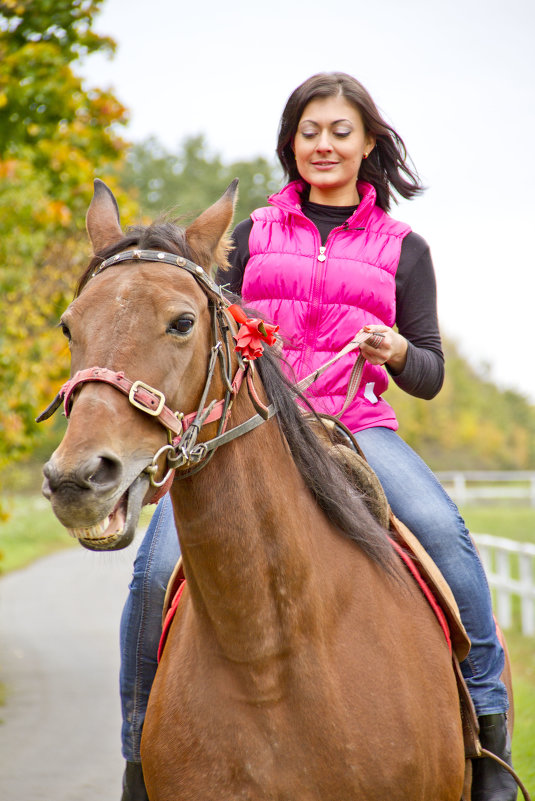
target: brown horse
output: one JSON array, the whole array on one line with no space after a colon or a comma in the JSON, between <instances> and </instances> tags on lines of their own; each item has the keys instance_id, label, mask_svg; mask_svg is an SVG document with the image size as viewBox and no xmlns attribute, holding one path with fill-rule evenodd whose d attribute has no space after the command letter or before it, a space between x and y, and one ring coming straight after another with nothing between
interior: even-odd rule
<instances>
[{"instance_id":1,"label":"brown horse","mask_svg":"<svg viewBox=\"0 0 535 801\"><path fill-rule=\"evenodd\" d=\"M96 255L61 323L71 345L73 379L62 392L70 422L64 439L45 467L45 490L59 519L88 547L104 550L122 547L131 540L141 504L152 500L169 464L176 469L171 494L187 582L154 683L143 732L142 759L148 794L155 801L459 801L463 788L464 754L457 690L446 640L428 603L395 561L386 535L303 418L273 354L266 350L253 371L227 346L236 327L216 286L193 262L209 271L213 263L225 264L226 232L232 220L234 185L185 231L163 223L122 234L113 194L99 181L86 221ZM185 432L172 410L181 410L191 424Z\"/></svg>"}]
</instances>

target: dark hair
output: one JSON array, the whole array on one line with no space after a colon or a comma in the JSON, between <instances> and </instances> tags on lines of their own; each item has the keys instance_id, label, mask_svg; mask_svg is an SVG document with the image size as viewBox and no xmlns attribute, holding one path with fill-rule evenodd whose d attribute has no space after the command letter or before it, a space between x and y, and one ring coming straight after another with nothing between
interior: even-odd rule
<instances>
[{"instance_id":1,"label":"dark hair","mask_svg":"<svg viewBox=\"0 0 535 801\"><path fill-rule=\"evenodd\" d=\"M397 202L393 190L402 197L410 199L424 190L416 171L407 165L408 155L404 142L394 129L385 122L367 90L353 77L345 73L334 72L332 73L320 73L311 77L294 90L287 102L280 121L277 149L277 153L285 174L289 180L303 180L299 174L292 146L299 122L305 108L310 101L316 98L326 98L340 95L355 106L362 118L366 133L375 136L376 144L367 159L362 161L359 173L359 180L367 181L374 186L377 194L377 205L385 211L389 211L391 200Z\"/></svg>"},{"instance_id":2,"label":"dark hair","mask_svg":"<svg viewBox=\"0 0 535 801\"><path fill-rule=\"evenodd\" d=\"M75 298L77 298L90 279L95 269L105 260L125 250L136 248L144 250L159 250L183 256L189 259L198 261L198 255L192 251L187 242L184 229L176 225L169 219L161 218L146 226L141 225L129 227L121 240L114 242L94 256L79 280L75 292Z\"/></svg>"}]
</instances>

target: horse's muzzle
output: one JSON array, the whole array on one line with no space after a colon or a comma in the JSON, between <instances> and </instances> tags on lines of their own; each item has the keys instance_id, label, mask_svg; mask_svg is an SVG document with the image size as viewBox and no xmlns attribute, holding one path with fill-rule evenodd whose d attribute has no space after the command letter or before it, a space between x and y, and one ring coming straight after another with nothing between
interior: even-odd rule
<instances>
[{"instance_id":1,"label":"horse's muzzle","mask_svg":"<svg viewBox=\"0 0 535 801\"><path fill-rule=\"evenodd\" d=\"M50 501L55 514L71 536L75 537L83 546L93 550L114 550L128 546L134 536L142 504L149 485L149 477L137 467L126 475L120 460L111 453L94 455L72 469L62 470L55 453L43 469L44 477L42 492Z\"/></svg>"}]
</instances>

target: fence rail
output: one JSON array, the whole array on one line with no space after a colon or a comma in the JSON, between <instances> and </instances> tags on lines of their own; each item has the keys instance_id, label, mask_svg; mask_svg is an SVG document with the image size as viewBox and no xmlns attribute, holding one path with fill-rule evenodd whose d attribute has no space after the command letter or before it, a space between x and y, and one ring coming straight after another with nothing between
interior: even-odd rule
<instances>
[{"instance_id":1,"label":"fence rail","mask_svg":"<svg viewBox=\"0 0 535 801\"><path fill-rule=\"evenodd\" d=\"M513 624L514 597L519 598L521 628L524 635L535 636L535 545L530 543L522 543L486 534L472 534L478 548L490 586L494 595L496 616L503 629L511 628Z\"/></svg>"},{"instance_id":2,"label":"fence rail","mask_svg":"<svg viewBox=\"0 0 535 801\"><path fill-rule=\"evenodd\" d=\"M535 471L443 471L435 473L438 479L456 503L462 505L480 501L506 500L527 502L535 508Z\"/></svg>"}]
</instances>

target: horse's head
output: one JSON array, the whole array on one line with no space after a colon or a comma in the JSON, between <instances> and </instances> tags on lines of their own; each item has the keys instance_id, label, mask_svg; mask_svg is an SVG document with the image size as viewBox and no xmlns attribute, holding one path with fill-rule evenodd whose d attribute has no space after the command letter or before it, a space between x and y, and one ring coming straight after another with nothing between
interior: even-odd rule
<instances>
[{"instance_id":1,"label":"horse's head","mask_svg":"<svg viewBox=\"0 0 535 801\"><path fill-rule=\"evenodd\" d=\"M217 294L210 289L211 279L202 273L203 282L195 279L195 264L209 272L214 262L225 265L228 242L225 235L231 222L237 181L233 182L223 197L185 230L164 222L122 234L115 197L103 183L95 180L95 193L87 215L87 227L96 257L83 278L77 295L60 320L71 349L71 381L62 389L69 421L64 439L45 466L43 490L58 518L83 545L92 549L116 549L127 545L132 541L142 504L156 495L150 475L159 480L166 471L165 454L153 462L154 454L168 443L173 427L181 424L170 410L189 413L201 403L221 395L222 379L217 372L205 395L208 356L213 342L214 308L218 303ZM176 265L157 260L165 254L177 254ZM165 411L169 425L161 422Z\"/></svg>"}]
</instances>

